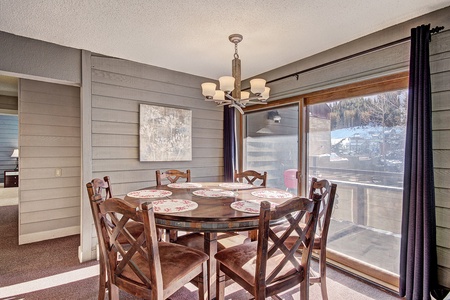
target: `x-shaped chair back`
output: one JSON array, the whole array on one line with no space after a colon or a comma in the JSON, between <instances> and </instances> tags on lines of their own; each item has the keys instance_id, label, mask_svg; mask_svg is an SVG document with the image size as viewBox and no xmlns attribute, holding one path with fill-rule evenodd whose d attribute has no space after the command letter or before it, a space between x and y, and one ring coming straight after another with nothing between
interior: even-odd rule
<instances>
[{"instance_id":1,"label":"x-shaped chair back","mask_svg":"<svg viewBox=\"0 0 450 300\"><path fill-rule=\"evenodd\" d=\"M157 295L163 295L163 290L160 261L156 258L159 258L158 241L152 206L146 203L142 204L142 211L119 198L111 198L99 204L100 214L106 216L115 225L111 228L103 218L100 222L104 253L108 260L109 276L111 282L125 290L129 289L134 290L146 298L159 299ZM149 225L144 228L146 229L136 238L128 231L126 226L131 220ZM101 196L96 194L93 201L100 200ZM149 268L150 272L145 272L142 267Z\"/></svg>"},{"instance_id":2,"label":"x-shaped chair back","mask_svg":"<svg viewBox=\"0 0 450 300\"><path fill-rule=\"evenodd\" d=\"M273 295L301 283L305 286L306 291L301 292L308 293L307 288L309 284L309 277L308 273L313 243L318 217L320 205L320 200L312 200L305 198L294 198L272 209L270 203L266 201L262 201L259 223L259 227L256 268L255 287L256 292L261 291L265 289L265 296ZM280 221L280 220L287 221L289 225L284 227L282 231L273 232L271 225ZM290 248L285 245L285 241L290 236L295 236L295 240ZM300 261L295 257L298 255L297 249L302 245L304 250ZM305 225L300 226L302 219L307 212L310 216ZM292 235L295 231L296 235Z\"/></svg>"},{"instance_id":3,"label":"x-shaped chair back","mask_svg":"<svg viewBox=\"0 0 450 300\"><path fill-rule=\"evenodd\" d=\"M266 187L267 176L267 172L261 173L258 172L253 170L247 170L239 173L236 169L235 171L235 175L234 177L236 182L241 182L245 179L246 183L250 184L255 185L259 183L259 187L260 186Z\"/></svg>"},{"instance_id":4,"label":"x-shaped chair back","mask_svg":"<svg viewBox=\"0 0 450 300\"><path fill-rule=\"evenodd\" d=\"M323 179L319 180L313 177L311 181L309 196L310 199L316 199L321 200L321 205L319 213L318 226L316 233L316 237L323 237L326 239L330 222L335 199L337 186L336 184L332 184L327 180Z\"/></svg>"},{"instance_id":5,"label":"x-shaped chair back","mask_svg":"<svg viewBox=\"0 0 450 300\"><path fill-rule=\"evenodd\" d=\"M184 172L177 170L168 170L162 173L160 172L162 171L158 170L156 172L156 182L158 186L162 184L162 180L165 179L169 181L170 183L174 183L178 181L181 178L185 178L187 182L191 182L191 178L190 169L185 172Z\"/></svg>"}]
</instances>

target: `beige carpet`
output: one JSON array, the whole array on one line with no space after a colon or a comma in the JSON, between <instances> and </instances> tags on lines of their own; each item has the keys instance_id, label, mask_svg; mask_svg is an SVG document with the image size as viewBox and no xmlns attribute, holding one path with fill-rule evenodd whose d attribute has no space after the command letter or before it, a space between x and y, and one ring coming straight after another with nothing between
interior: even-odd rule
<instances>
[{"instance_id":1,"label":"beige carpet","mask_svg":"<svg viewBox=\"0 0 450 300\"><path fill-rule=\"evenodd\" d=\"M3 183L0 183L0 206L18 205L18 192L19 188L17 187L4 188Z\"/></svg>"}]
</instances>

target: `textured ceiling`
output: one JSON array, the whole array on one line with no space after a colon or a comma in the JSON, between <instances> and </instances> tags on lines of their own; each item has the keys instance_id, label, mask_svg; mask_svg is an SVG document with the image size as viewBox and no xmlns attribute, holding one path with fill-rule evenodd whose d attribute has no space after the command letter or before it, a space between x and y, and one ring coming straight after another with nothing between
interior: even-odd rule
<instances>
[{"instance_id":1,"label":"textured ceiling","mask_svg":"<svg viewBox=\"0 0 450 300\"><path fill-rule=\"evenodd\" d=\"M227 39L231 33L241 33L245 38L239 46L239 53L242 60L242 77L247 78L309 56L382 29L449 5L449 0L318 0L314 1L294 0L259 1L255 0L231 1L200 0L196 1L176 0L39 0L0 0L0 30L14 34L90 51L211 78L230 74L234 47Z\"/></svg>"}]
</instances>

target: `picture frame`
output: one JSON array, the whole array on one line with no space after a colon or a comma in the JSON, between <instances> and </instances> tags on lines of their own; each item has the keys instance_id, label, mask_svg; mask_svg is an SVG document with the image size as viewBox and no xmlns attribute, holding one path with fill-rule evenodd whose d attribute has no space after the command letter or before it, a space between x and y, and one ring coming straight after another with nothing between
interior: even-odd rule
<instances>
[{"instance_id":1,"label":"picture frame","mask_svg":"<svg viewBox=\"0 0 450 300\"><path fill-rule=\"evenodd\" d=\"M185 109L144 104L140 104L139 119L139 153L140 161L146 162L149 161L192 161L192 111Z\"/></svg>"}]
</instances>

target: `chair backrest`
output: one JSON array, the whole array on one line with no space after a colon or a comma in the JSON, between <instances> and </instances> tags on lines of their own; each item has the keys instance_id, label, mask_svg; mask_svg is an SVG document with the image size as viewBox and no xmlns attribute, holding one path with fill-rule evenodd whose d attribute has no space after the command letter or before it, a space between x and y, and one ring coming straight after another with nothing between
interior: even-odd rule
<instances>
[{"instance_id":1,"label":"chair backrest","mask_svg":"<svg viewBox=\"0 0 450 300\"><path fill-rule=\"evenodd\" d=\"M316 234L317 237L321 237L324 242L326 242L329 227L336 194L337 185L326 180L325 179L319 180L313 177L311 180L309 195L309 199L316 199L321 200L321 206L319 212L319 216Z\"/></svg>"},{"instance_id":2,"label":"chair backrest","mask_svg":"<svg viewBox=\"0 0 450 300\"><path fill-rule=\"evenodd\" d=\"M177 170L168 170L164 172L159 171L161 170L156 170L156 180L157 186L163 185L162 184L162 179L166 179L170 182L168 183L173 183L177 182L180 178L185 178L187 182L191 182L191 176L190 171L189 169L184 172Z\"/></svg>"},{"instance_id":3,"label":"chair backrest","mask_svg":"<svg viewBox=\"0 0 450 300\"><path fill-rule=\"evenodd\" d=\"M113 197L111 184L109 176L105 176L103 179L97 178L95 178L91 180L92 188L92 194L91 196L90 191L89 187L88 190L89 200L95 194L99 194L104 195L103 199L111 198Z\"/></svg>"},{"instance_id":4,"label":"chair backrest","mask_svg":"<svg viewBox=\"0 0 450 300\"><path fill-rule=\"evenodd\" d=\"M259 186L267 187L266 186L267 176L267 172L262 173L262 174L256 171L252 170L247 170L239 173L236 169L235 172L234 176L235 182L244 182L244 178L247 184L248 183L254 185L258 184L260 182Z\"/></svg>"},{"instance_id":5,"label":"chair backrest","mask_svg":"<svg viewBox=\"0 0 450 300\"><path fill-rule=\"evenodd\" d=\"M151 299L161 299L163 292L163 287L161 269L159 258L158 241L155 222L152 205L148 203L144 203L141 210L118 198L111 198L103 200L101 195L95 194L91 201L100 204L92 206L99 209L98 215L103 215L105 218L100 218L97 225L100 229L100 237L99 241L104 245L100 248L107 260L108 278L111 283L126 291L142 298ZM138 237L134 237L127 229L127 223L135 221L143 223L145 229ZM105 221L106 217L112 222L113 226L109 226Z\"/></svg>"},{"instance_id":6,"label":"chair backrest","mask_svg":"<svg viewBox=\"0 0 450 300\"><path fill-rule=\"evenodd\" d=\"M279 291L287 289L300 283L301 279L309 280L308 272L310 263L312 249L319 211L320 205L320 201L297 197L283 203L272 209L270 203L266 201L261 202L261 210L259 220L259 228L255 280L256 291L263 290ZM284 226L282 230L277 231L276 233L272 230L271 225L276 220L289 221L289 226ZM301 245L304 246L300 263L296 257L296 251ZM306 224L303 226L301 221L307 212L310 216ZM292 247L288 248L285 242L288 237L291 237ZM265 295L273 293L265 293Z\"/></svg>"}]
</instances>

